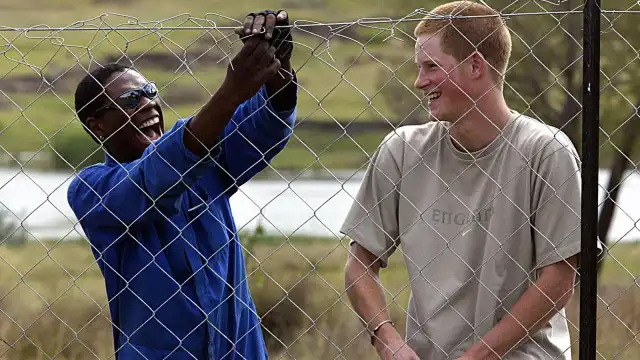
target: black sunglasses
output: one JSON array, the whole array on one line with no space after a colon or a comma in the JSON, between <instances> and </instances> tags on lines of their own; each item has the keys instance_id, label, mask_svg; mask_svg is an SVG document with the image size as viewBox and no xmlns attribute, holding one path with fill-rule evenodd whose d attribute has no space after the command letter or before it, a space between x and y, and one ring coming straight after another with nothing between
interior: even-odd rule
<instances>
[{"instance_id":1,"label":"black sunglasses","mask_svg":"<svg viewBox=\"0 0 640 360\"><path fill-rule=\"evenodd\" d=\"M142 87L138 89L134 89L128 90L122 93L115 99L99 108L96 112L97 113L104 110L113 108L114 109L131 109L136 108L139 104L143 96L151 100L155 99L158 95L158 90L156 84L153 82L149 82Z\"/></svg>"}]
</instances>

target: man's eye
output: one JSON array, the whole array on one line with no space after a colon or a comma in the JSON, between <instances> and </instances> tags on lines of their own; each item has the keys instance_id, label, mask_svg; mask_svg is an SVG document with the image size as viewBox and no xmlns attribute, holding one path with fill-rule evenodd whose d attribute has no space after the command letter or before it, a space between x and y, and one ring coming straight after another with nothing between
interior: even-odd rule
<instances>
[{"instance_id":1,"label":"man's eye","mask_svg":"<svg viewBox=\"0 0 640 360\"><path fill-rule=\"evenodd\" d=\"M128 100L132 100L137 98L137 95L134 93L130 93L121 96L120 99L123 100L127 101Z\"/></svg>"},{"instance_id":2,"label":"man's eye","mask_svg":"<svg viewBox=\"0 0 640 360\"><path fill-rule=\"evenodd\" d=\"M138 97L139 96L135 93L131 93L127 94L124 94L118 98L117 103L118 101L118 104L125 107L130 106L137 101Z\"/></svg>"}]
</instances>

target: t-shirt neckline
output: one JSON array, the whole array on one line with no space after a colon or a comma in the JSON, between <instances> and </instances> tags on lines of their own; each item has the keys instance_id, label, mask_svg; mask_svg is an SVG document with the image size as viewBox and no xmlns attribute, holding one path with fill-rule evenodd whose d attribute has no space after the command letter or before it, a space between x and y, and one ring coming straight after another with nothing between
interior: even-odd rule
<instances>
[{"instance_id":1,"label":"t-shirt neckline","mask_svg":"<svg viewBox=\"0 0 640 360\"><path fill-rule=\"evenodd\" d=\"M493 141L483 148L472 152L462 151L455 146L451 137L448 132L448 129L445 129L444 141L447 147L455 157L461 160L468 161L476 161L491 155L503 145L509 137L515 126L515 122L521 115L515 111L511 110L511 117L505 125L501 132Z\"/></svg>"}]
</instances>

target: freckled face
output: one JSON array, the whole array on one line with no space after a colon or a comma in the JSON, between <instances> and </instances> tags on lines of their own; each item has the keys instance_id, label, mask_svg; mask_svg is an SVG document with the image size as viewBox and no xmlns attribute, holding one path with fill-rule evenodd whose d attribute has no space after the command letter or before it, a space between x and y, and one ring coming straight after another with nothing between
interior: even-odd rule
<instances>
[{"instance_id":1,"label":"freckled face","mask_svg":"<svg viewBox=\"0 0 640 360\"><path fill-rule=\"evenodd\" d=\"M459 63L454 57L445 53L442 49L440 35L424 34L418 37L415 48L415 62L418 68L418 74L413 87L422 90L428 103L430 117L436 120L454 123L472 107L473 103L465 90L470 87L470 81L467 76L464 65Z\"/></svg>"}]
</instances>

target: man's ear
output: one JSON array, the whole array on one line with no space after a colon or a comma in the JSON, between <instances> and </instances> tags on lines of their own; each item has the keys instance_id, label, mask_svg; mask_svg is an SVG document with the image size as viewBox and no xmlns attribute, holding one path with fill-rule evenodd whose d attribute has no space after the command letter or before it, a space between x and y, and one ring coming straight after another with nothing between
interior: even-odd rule
<instances>
[{"instance_id":1,"label":"man's ear","mask_svg":"<svg viewBox=\"0 0 640 360\"><path fill-rule=\"evenodd\" d=\"M106 135L106 130L101 120L97 118L93 117L88 117L86 121L86 125L88 129L96 138L100 139L101 137L106 138L107 134Z\"/></svg>"},{"instance_id":2,"label":"man's ear","mask_svg":"<svg viewBox=\"0 0 640 360\"><path fill-rule=\"evenodd\" d=\"M474 79L478 79L488 72L492 72L489 64L486 60L484 56L478 51L474 51L471 55L468 60L471 67L470 72L470 76Z\"/></svg>"}]
</instances>

